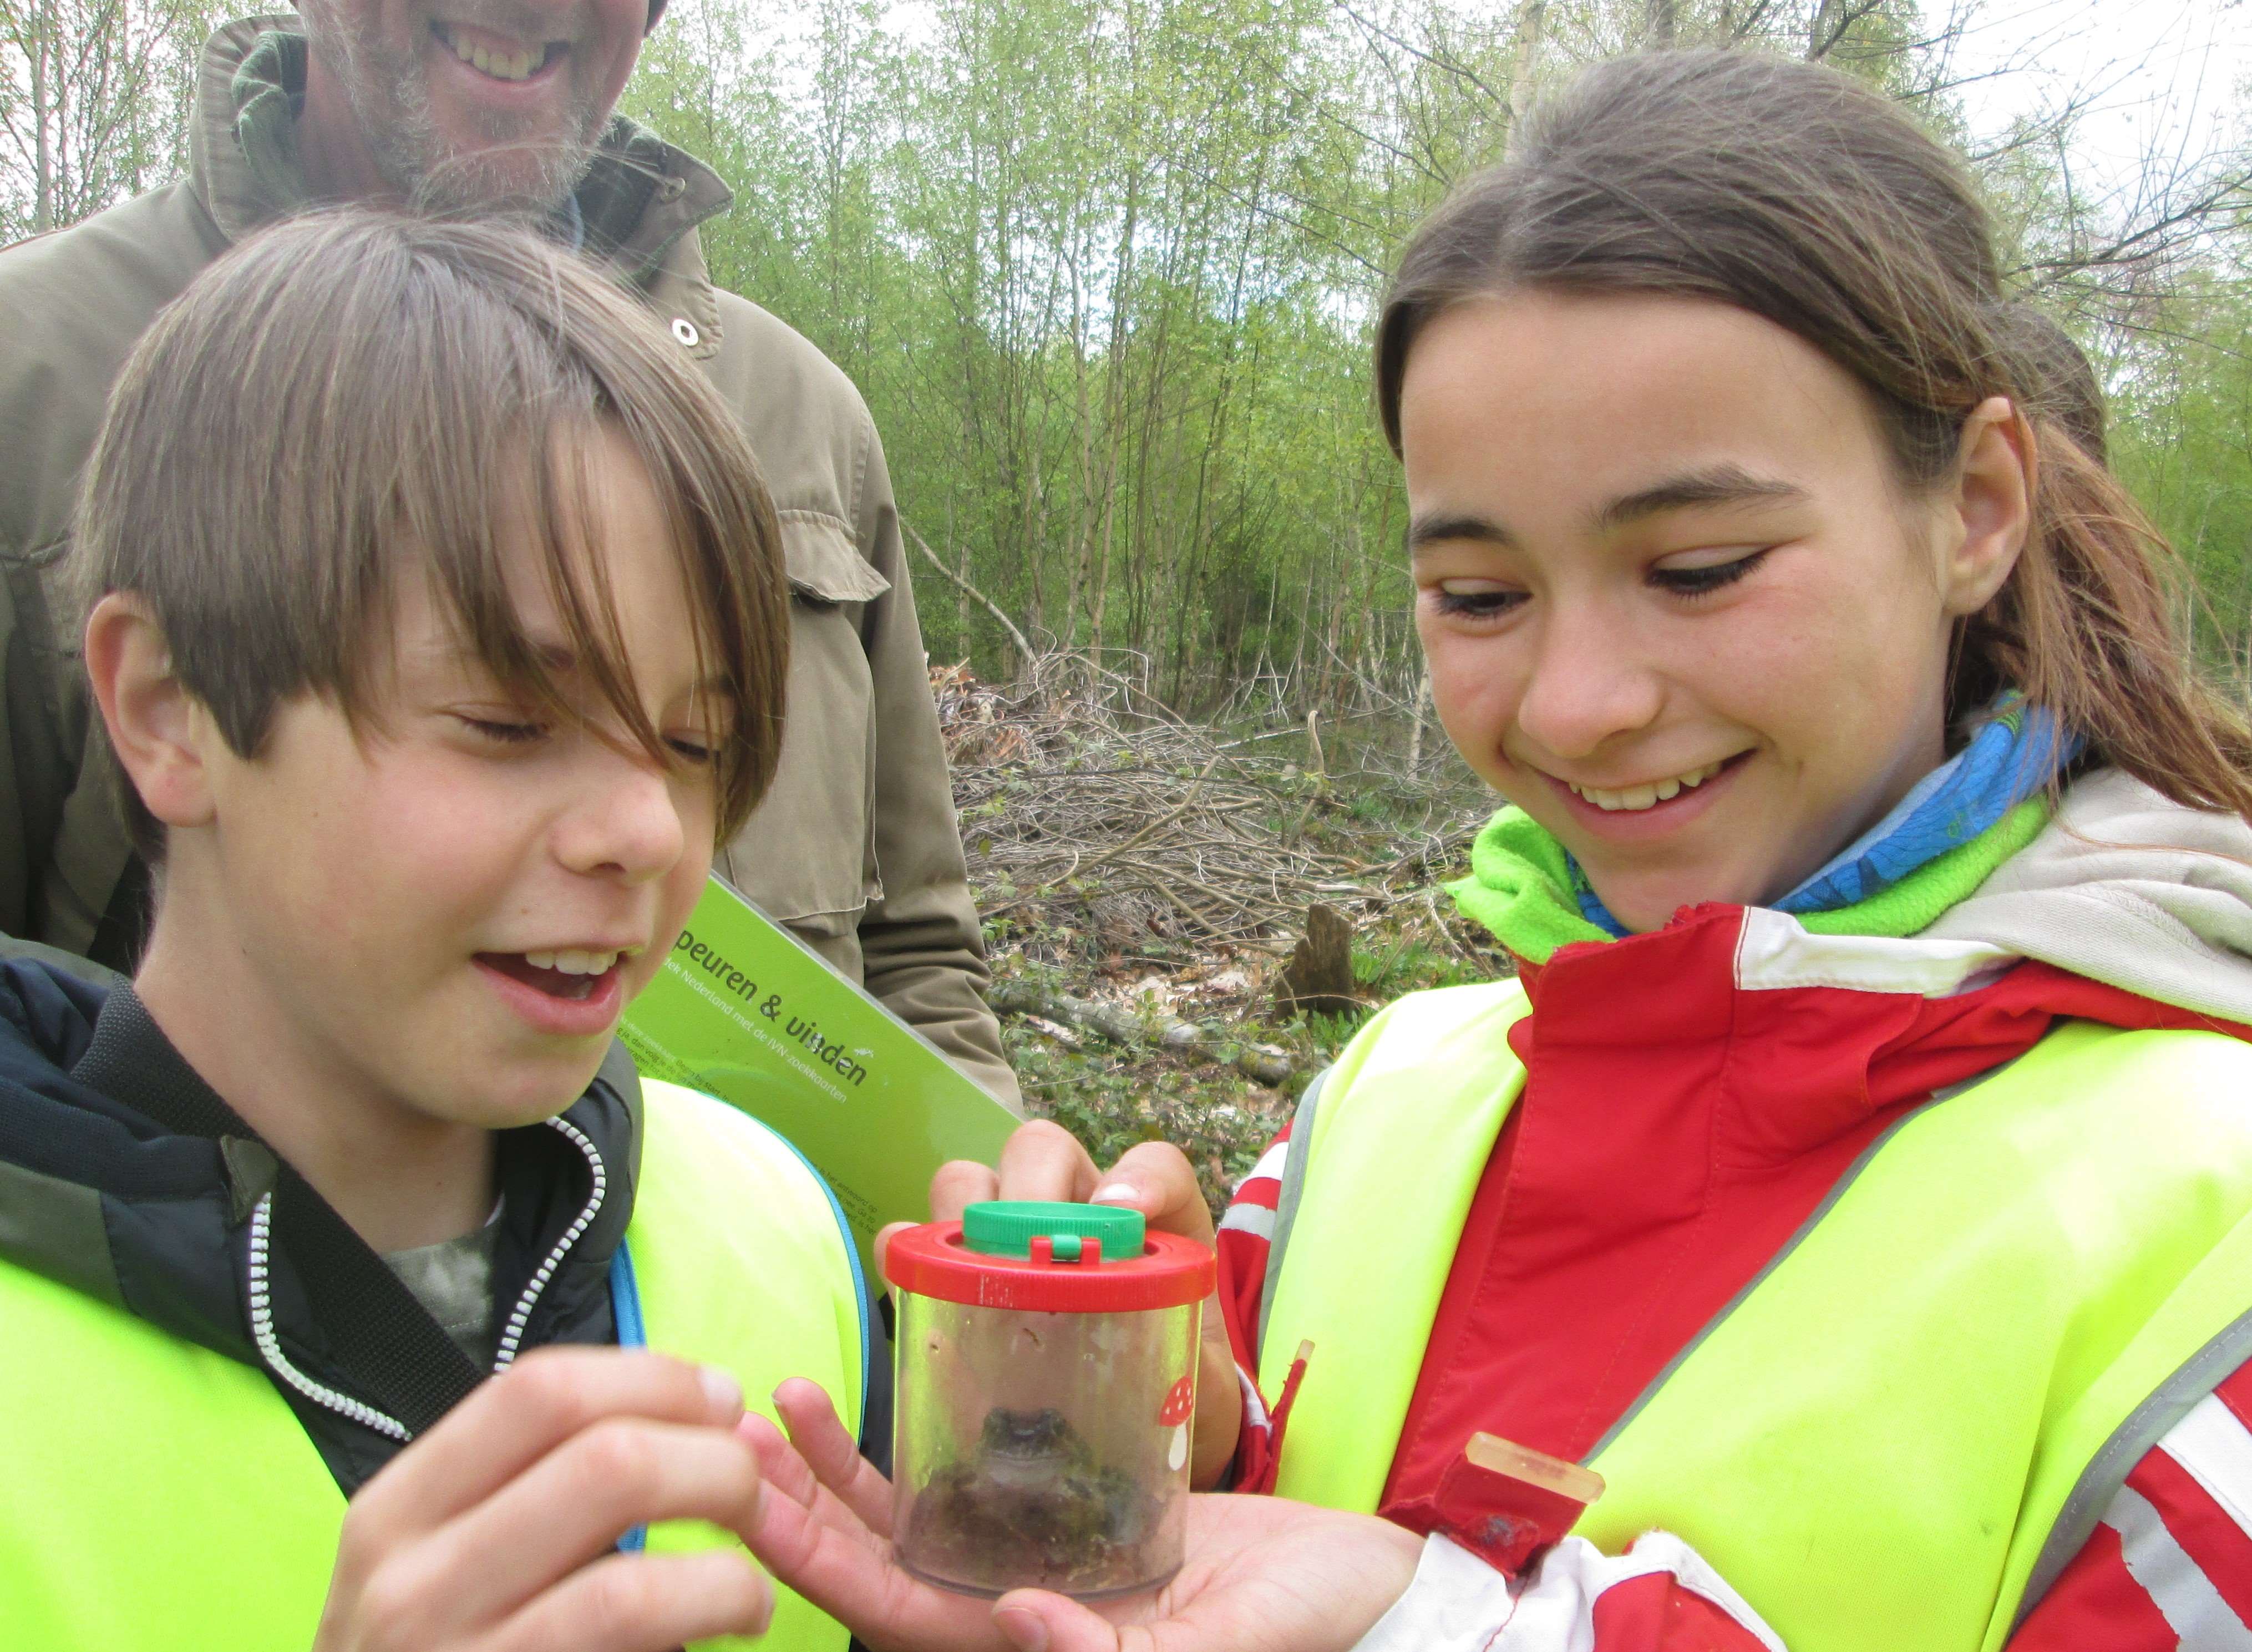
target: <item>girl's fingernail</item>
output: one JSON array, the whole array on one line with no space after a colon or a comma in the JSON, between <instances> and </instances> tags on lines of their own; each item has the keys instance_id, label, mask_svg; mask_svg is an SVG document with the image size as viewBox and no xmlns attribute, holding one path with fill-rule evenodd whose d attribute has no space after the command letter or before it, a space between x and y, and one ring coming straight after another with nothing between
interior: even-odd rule
<instances>
[{"instance_id":1,"label":"girl's fingernail","mask_svg":"<svg viewBox=\"0 0 2252 1652\"><path fill-rule=\"evenodd\" d=\"M1114 1183L1097 1189L1091 1196L1089 1203L1129 1203L1136 1202L1139 1196L1139 1190L1130 1184Z\"/></svg>"},{"instance_id":2,"label":"girl's fingernail","mask_svg":"<svg viewBox=\"0 0 2252 1652\"><path fill-rule=\"evenodd\" d=\"M995 1621L1004 1635L1022 1652L1045 1652L1049 1638L1046 1626L1037 1614L1020 1607L1010 1607L996 1612Z\"/></svg>"},{"instance_id":3,"label":"girl's fingernail","mask_svg":"<svg viewBox=\"0 0 2252 1652\"><path fill-rule=\"evenodd\" d=\"M740 1411L743 1400L740 1384L731 1374L714 1367L705 1366L699 1368L699 1381L714 1409L733 1413Z\"/></svg>"}]
</instances>

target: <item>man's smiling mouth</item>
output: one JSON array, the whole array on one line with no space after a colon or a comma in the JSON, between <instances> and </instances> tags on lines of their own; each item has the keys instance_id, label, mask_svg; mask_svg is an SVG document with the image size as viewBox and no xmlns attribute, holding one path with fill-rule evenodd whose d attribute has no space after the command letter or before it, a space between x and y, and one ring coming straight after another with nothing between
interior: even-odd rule
<instances>
[{"instance_id":1,"label":"man's smiling mouth","mask_svg":"<svg viewBox=\"0 0 2252 1652\"><path fill-rule=\"evenodd\" d=\"M567 42L557 40L514 51L497 51L482 43L469 39L454 26L434 19L429 27L434 38L462 61L490 78L504 81L523 81L551 65L568 49Z\"/></svg>"}]
</instances>

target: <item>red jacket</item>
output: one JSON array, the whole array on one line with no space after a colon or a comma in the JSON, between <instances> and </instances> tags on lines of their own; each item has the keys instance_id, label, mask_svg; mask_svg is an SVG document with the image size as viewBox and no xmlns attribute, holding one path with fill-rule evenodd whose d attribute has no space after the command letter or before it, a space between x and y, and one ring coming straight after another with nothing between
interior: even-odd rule
<instances>
[{"instance_id":1,"label":"red jacket","mask_svg":"<svg viewBox=\"0 0 2252 1652\"><path fill-rule=\"evenodd\" d=\"M1738 978L1743 909L1710 906L1686 913L1665 930L1605 944L1571 945L1523 975L1533 1010L1510 1035L1528 1080L1489 1161L1462 1236L1387 1485L1381 1512L1418 1531L1446 1530L1439 1476L1479 1429L1567 1459L1581 1459L1671 1360L1775 1255L1871 1141L1905 1111L2025 1051L2061 1018L2133 1028L2217 1027L2249 1037L2252 1030L2033 960L1986 980L1742 991ZM2013 1652L2098 1646L2113 1651L2252 1645L2252 1375L2239 1371L2137 1466L2084 1550L2012 1640ZM1588 1598L1595 1639L1554 1642L1623 1652L1691 1645L1748 1648L1774 1642L1673 1567L1597 1579L1585 1553L1569 1560ZM1223 1307L1240 1364L1252 1373L1268 1239L1289 1151L1287 1132L1241 1187L1220 1235ZM1238 1484L1257 1491L1272 1482L1272 1428L1249 1377ZM1524 1623L1492 1646L1546 1652Z\"/></svg>"}]
</instances>

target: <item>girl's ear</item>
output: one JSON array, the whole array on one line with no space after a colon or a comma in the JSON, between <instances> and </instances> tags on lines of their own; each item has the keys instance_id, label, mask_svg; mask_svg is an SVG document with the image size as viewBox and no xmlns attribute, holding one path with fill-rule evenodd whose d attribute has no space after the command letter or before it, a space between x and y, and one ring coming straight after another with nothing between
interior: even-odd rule
<instances>
[{"instance_id":1,"label":"girl's ear","mask_svg":"<svg viewBox=\"0 0 2252 1652\"><path fill-rule=\"evenodd\" d=\"M1943 547L1945 555L1941 571L1945 612L1952 617L1977 613L2002 588L2028 540L2037 475L2034 441L2026 416L2009 398L1993 395L1973 408L1963 423L1954 488Z\"/></svg>"},{"instance_id":2,"label":"girl's ear","mask_svg":"<svg viewBox=\"0 0 2252 1652\"><path fill-rule=\"evenodd\" d=\"M174 673L170 652L163 632L142 599L129 593L114 592L102 596L89 615L84 639L84 659L113 749L127 777L152 815L168 827L197 826L210 821L213 811L204 743L216 732L202 708Z\"/></svg>"}]
</instances>

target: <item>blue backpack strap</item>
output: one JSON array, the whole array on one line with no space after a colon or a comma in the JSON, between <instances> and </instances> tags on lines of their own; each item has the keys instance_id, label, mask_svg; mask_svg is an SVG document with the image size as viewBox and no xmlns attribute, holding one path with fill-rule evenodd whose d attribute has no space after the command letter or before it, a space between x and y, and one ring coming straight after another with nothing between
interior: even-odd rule
<instances>
[{"instance_id":1,"label":"blue backpack strap","mask_svg":"<svg viewBox=\"0 0 2252 1652\"><path fill-rule=\"evenodd\" d=\"M613 1254L608 1274L616 1346L627 1349L646 1348L647 1340L637 1285L628 1244L622 1235ZM615 1547L622 1552L639 1552L646 1547L647 1525L638 1523L622 1536Z\"/></svg>"}]
</instances>

